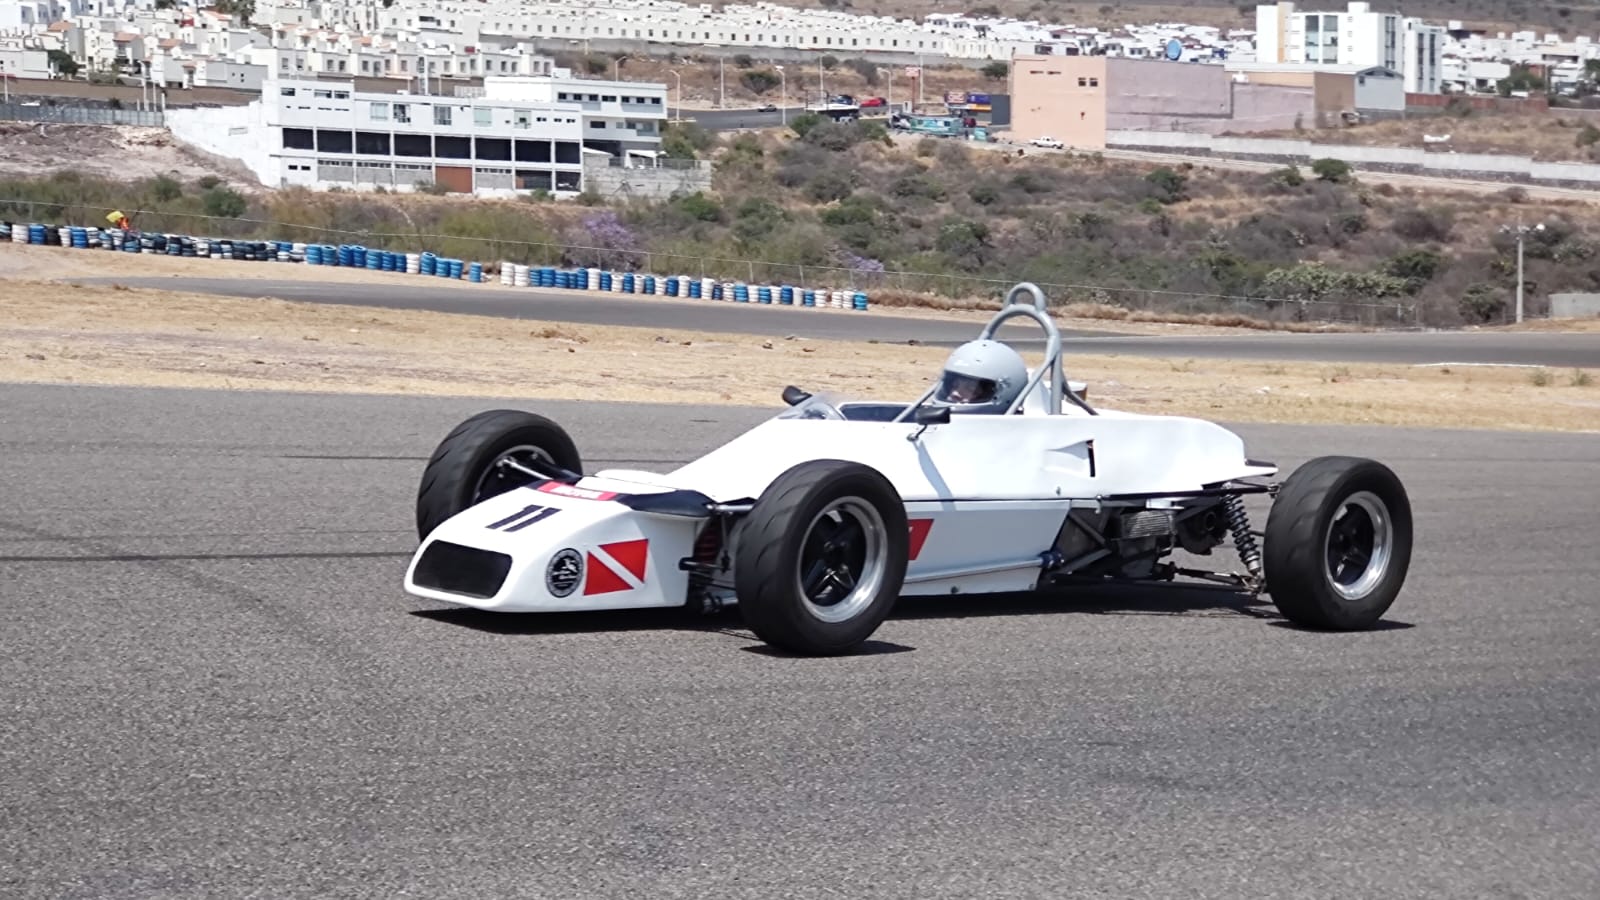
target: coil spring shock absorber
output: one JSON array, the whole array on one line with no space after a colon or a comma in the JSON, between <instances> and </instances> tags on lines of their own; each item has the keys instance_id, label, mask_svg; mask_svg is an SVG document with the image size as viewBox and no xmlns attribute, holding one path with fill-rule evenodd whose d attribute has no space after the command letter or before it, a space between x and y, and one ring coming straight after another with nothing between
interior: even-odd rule
<instances>
[{"instance_id":1,"label":"coil spring shock absorber","mask_svg":"<svg viewBox=\"0 0 1600 900\"><path fill-rule=\"evenodd\" d=\"M1262 571L1262 557L1255 538L1251 531L1247 513L1238 494L1228 494L1223 501L1227 523L1232 535L1237 552L1243 562L1252 575L1259 577Z\"/></svg>"}]
</instances>

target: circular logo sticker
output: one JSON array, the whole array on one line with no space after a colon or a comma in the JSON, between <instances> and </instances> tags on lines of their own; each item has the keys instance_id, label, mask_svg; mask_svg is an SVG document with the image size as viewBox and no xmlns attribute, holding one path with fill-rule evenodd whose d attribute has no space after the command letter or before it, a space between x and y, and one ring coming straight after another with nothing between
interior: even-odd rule
<instances>
[{"instance_id":1,"label":"circular logo sticker","mask_svg":"<svg viewBox=\"0 0 1600 900\"><path fill-rule=\"evenodd\" d=\"M567 548L559 551L552 557L546 572L546 584L548 592L559 599L570 595L576 590L582 579L583 567L583 558L575 549Z\"/></svg>"}]
</instances>

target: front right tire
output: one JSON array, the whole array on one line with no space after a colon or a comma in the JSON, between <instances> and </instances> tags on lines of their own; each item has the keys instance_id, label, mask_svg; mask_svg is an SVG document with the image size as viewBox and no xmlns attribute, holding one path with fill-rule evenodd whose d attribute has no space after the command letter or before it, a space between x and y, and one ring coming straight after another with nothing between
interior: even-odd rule
<instances>
[{"instance_id":1,"label":"front right tire","mask_svg":"<svg viewBox=\"0 0 1600 900\"><path fill-rule=\"evenodd\" d=\"M904 504L895 488L882 474L867 466L840 460L817 460L795 465L775 479L735 530L735 584L738 608L747 626L765 643L783 650L806 655L839 655L856 649L872 635L890 613L902 587L909 554L909 532Z\"/></svg>"}]
</instances>

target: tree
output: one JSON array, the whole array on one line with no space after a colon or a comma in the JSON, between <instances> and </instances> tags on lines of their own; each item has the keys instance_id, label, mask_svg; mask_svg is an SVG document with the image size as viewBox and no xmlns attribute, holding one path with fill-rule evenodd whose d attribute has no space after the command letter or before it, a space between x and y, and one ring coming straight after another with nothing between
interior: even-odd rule
<instances>
[{"instance_id":1,"label":"tree","mask_svg":"<svg viewBox=\"0 0 1600 900\"><path fill-rule=\"evenodd\" d=\"M47 52L47 59L57 73L65 77L73 77L79 72L80 67L76 60L67 52L59 49L52 49Z\"/></svg>"},{"instance_id":2,"label":"tree","mask_svg":"<svg viewBox=\"0 0 1600 900\"><path fill-rule=\"evenodd\" d=\"M988 63L981 68L981 74L986 78L993 81L998 81L1003 80L1009 75L1009 67L1007 63L1003 61L996 60Z\"/></svg>"},{"instance_id":3,"label":"tree","mask_svg":"<svg viewBox=\"0 0 1600 900\"><path fill-rule=\"evenodd\" d=\"M780 85L780 78L773 70L758 70L746 71L740 75L740 81L747 90L758 96L763 95Z\"/></svg>"},{"instance_id":4,"label":"tree","mask_svg":"<svg viewBox=\"0 0 1600 900\"><path fill-rule=\"evenodd\" d=\"M1318 179L1333 183L1344 183L1350 179L1352 168L1348 163L1342 160L1331 158L1324 158L1313 161L1310 167Z\"/></svg>"}]
</instances>

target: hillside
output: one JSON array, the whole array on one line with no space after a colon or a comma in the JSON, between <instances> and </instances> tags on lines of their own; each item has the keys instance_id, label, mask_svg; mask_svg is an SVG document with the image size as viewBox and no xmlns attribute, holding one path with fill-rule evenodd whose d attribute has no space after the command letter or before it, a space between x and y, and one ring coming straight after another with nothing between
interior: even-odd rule
<instances>
[{"instance_id":1,"label":"hillside","mask_svg":"<svg viewBox=\"0 0 1600 900\"><path fill-rule=\"evenodd\" d=\"M482 260L605 267L775 283L871 289L878 302L947 305L992 300L1018 279L1041 282L1059 303L1096 304L1103 315L1212 313L1279 319L1357 318L1383 325L1501 322L1513 294L1514 244L1496 229L1519 216L1548 226L1527 245L1528 309L1537 316L1549 291L1600 288L1600 209L1582 202L1529 201L1514 188L1499 195L1433 194L1362 184L1333 171L1243 172L1110 161L1091 156L976 152L959 143L925 138L900 147L876 124L835 125L802 118L788 132L717 137L691 127L668 136L674 153L699 153L718 161L713 191L662 202L630 201L609 207L595 196L572 202L283 191L237 192L212 180L161 178L123 184L68 171L40 177L0 179L0 197L33 200L19 207L0 202L0 217L96 219L113 206L133 213L138 228L222 236L360 243Z\"/></svg>"},{"instance_id":2,"label":"hillside","mask_svg":"<svg viewBox=\"0 0 1600 900\"><path fill-rule=\"evenodd\" d=\"M1253 28L1255 3L1235 0L1195 0L1190 4L1122 0L1112 3L1047 0L972 0L964 3L947 0L828 0L822 6L867 15L891 15L917 18L932 13L968 13L978 11L1056 22L1065 25L1092 25L1112 27L1135 23L1180 22L1227 27ZM1402 5L1404 14L1443 23L1459 19L1468 25L1505 30L1531 29L1593 35L1600 31L1600 0L1576 0L1547 4L1524 0L1410 0ZM1346 0L1300 0L1299 8L1304 11L1318 10L1341 11L1346 8ZM1393 0L1372 0L1374 10L1391 12L1402 6Z\"/></svg>"}]
</instances>

